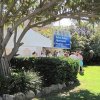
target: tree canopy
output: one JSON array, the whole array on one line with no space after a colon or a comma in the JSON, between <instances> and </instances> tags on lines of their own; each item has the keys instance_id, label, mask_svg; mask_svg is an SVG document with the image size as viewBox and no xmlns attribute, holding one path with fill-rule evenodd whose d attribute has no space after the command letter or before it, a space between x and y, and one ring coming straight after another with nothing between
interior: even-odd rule
<instances>
[{"instance_id":1,"label":"tree canopy","mask_svg":"<svg viewBox=\"0 0 100 100\"><path fill-rule=\"evenodd\" d=\"M94 21L99 20L100 16L100 11L99 13L100 7L100 1L98 0L0 0L0 47L1 51L0 52L0 57L3 55L5 48L12 34L14 34L14 49L13 47L11 54L9 55L10 59L18 50L18 48L24 43L21 43L21 41L25 34L30 28L35 27L41 27L45 25L49 24L52 22L59 20L63 18L71 18L80 20L82 19L86 20L90 20ZM20 25L24 25L24 28L23 31L18 39L16 38L17 36L17 29ZM6 36L4 38L4 33L3 31L5 24L8 27ZM25 25L24 24L27 20L27 25Z\"/></svg>"},{"instance_id":2,"label":"tree canopy","mask_svg":"<svg viewBox=\"0 0 100 100\"><path fill-rule=\"evenodd\" d=\"M9 65L7 61L11 61L10 60L17 52L19 48L23 43L21 41L28 30L33 27L41 27L49 24L52 22L59 20L63 18L70 18L80 20L90 20L91 22L98 21L99 21L100 17L100 0L0 0L0 73L2 73L5 75L7 71L6 70L5 74L2 72L5 68L9 67ZM13 39L13 43L14 45L12 50L10 54L8 56L6 53L6 46L12 35L14 35ZM17 31L19 26L20 26L23 25L23 30L19 37L17 37L18 32ZM4 31L5 26L7 26L7 32Z\"/></svg>"}]
</instances>

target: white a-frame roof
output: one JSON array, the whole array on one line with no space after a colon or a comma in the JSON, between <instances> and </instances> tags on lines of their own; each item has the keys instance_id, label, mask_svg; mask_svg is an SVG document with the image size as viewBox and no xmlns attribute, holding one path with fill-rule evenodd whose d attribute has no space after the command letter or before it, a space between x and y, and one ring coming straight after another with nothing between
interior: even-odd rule
<instances>
[{"instance_id":1,"label":"white a-frame roof","mask_svg":"<svg viewBox=\"0 0 100 100\"><path fill-rule=\"evenodd\" d=\"M52 45L52 43L50 39L46 37L45 37L39 33L31 29L26 33L26 34L23 39L22 42L25 44L22 46L31 46L44 47L51 47Z\"/></svg>"},{"instance_id":2,"label":"white a-frame roof","mask_svg":"<svg viewBox=\"0 0 100 100\"><path fill-rule=\"evenodd\" d=\"M21 46L24 47L36 47L34 46L39 47L51 47L52 46L52 42L49 38L45 37L39 33L31 29L30 30L29 29L22 40L23 43L25 43ZM9 49L9 47L13 47L13 36L12 36L7 46ZM19 29L18 32L18 37L22 31L22 29Z\"/></svg>"}]
</instances>

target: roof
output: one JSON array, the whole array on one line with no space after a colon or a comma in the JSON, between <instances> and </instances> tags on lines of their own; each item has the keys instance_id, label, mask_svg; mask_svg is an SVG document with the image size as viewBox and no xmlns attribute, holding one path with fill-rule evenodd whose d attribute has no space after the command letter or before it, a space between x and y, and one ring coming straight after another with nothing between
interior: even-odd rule
<instances>
[{"instance_id":1,"label":"roof","mask_svg":"<svg viewBox=\"0 0 100 100\"><path fill-rule=\"evenodd\" d=\"M31 47L35 46L40 47L51 47L52 46L52 42L49 38L45 37L39 33L31 29L30 30L29 29L22 40L23 43L25 43L21 46L24 47ZM8 47L13 47L13 36L12 36L7 46ZM19 29L18 32L18 38L20 34L21 34L22 30L23 29Z\"/></svg>"},{"instance_id":2,"label":"roof","mask_svg":"<svg viewBox=\"0 0 100 100\"><path fill-rule=\"evenodd\" d=\"M26 33L26 34L22 41L24 44L23 46L32 46L45 47L51 47L52 43L50 39L46 37L45 37L39 33L31 29Z\"/></svg>"}]
</instances>

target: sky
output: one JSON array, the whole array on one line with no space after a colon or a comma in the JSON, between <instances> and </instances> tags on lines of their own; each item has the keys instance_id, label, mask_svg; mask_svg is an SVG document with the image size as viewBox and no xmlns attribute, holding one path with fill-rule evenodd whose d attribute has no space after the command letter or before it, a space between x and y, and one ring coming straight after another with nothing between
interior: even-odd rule
<instances>
[{"instance_id":1,"label":"sky","mask_svg":"<svg viewBox=\"0 0 100 100\"><path fill-rule=\"evenodd\" d=\"M64 18L59 21L53 23L53 26L69 26L74 24L71 19Z\"/></svg>"}]
</instances>

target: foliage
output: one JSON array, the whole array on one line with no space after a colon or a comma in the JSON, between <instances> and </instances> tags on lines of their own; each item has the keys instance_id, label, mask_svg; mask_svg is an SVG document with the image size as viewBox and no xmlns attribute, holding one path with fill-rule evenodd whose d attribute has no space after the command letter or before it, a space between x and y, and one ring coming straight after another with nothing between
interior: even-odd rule
<instances>
[{"instance_id":1,"label":"foliage","mask_svg":"<svg viewBox=\"0 0 100 100\"><path fill-rule=\"evenodd\" d=\"M84 54L85 54L84 56L85 60L88 59L89 61L90 62L86 62L90 65L90 64L93 65L95 64L96 65L100 64L99 61L100 63L99 58L100 60L100 38L99 40L100 36L99 23L96 27L95 25L95 33L91 35L91 37L89 39L89 44L84 47L88 48L84 50ZM94 54L93 52L93 57L90 61L89 58L90 58L89 55L89 50L93 50ZM86 57L87 57L88 58L86 58Z\"/></svg>"},{"instance_id":2,"label":"foliage","mask_svg":"<svg viewBox=\"0 0 100 100\"><path fill-rule=\"evenodd\" d=\"M41 27L50 24L52 22L56 21L60 19L59 15L60 15L59 11L62 11L61 6L65 6L62 4L68 1L61 0L55 1L57 0L6 0L0 2L0 60L6 48L6 46L12 35L13 35L13 46L11 51L7 56L6 54L2 57L9 58L8 60L10 61L13 56L15 56L18 51L19 47L24 43L21 42L23 38L29 29L33 28L34 27ZM18 30L20 26L23 26L22 30L19 34ZM5 26L7 26L6 29L5 28ZM5 31L3 30L5 29Z\"/></svg>"},{"instance_id":3,"label":"foliage","mask_svg":"<svg viewBox=\"0 0 100 100\"><path fill-rule=\"evenodd\" d=\"M88 66L84 68L85 72L83 76L82 77L79 73L78 75L78 79L80 83L81 84L76 84L77 87L75 87L72 85L66 89L61 92L60 90L60 92L56 92L51 94L47 96L45 96L41 98L36 98L36 100L100 100L100 87L99 89L100 83L100 77L99 79L100 73L100 66Z\"/></svg>"},{"instance_id":4,"label":"foliage","mask_svg":"<svg viewBox=\"0 0 100 100\"><path fill-rule=\"evenodd\" d=\"M54 22L59 20L63 18L71 18L80 20L83 19L95 19L91 21L95 21L97 18L99 21L99 6L98 4L100 1L97 1L93 0L91 3L90 0L84 0L86 1L78 0L41 0L5 0L3 1L1 0L0 5L0 42L1 53L0 57L2 57L4 50L5 52L6 46L12 35L14 35L13 40L14 38L14 46L10 54L6 57L10 59L9 60L17 53L18 49L23 43L21 43L21 41L28 30L33 27L41 27L47 25L52 23L50 22ZM21 34L18 38L18 33L17 31L20 25L23 25L23 31L19 34ZM3 28L4 30L5 25L7 25L7 31L8 32L4 33ZM51 33L51 30L49 30L49 33Z\"/></svg>"},{"instance_id":5,"label":"foliage","mask_svg":"<svg viewBox=\"0 0 100 100\"><path fill-rule=\"evenodd\" d=\"M84 63L87 64L91 64L89 63L93 64L95 63L96 65L96 63L99 64L99 60L97 59L99 59L100 51L100 47L99 43L100 45L100 39L99 41L100 36L99 23L97 24L93 24L95 25L93 28L93 25L85 22L81 22L80 24L78 23L77 22L75 27L73 27L74 30L72 34L71 41L72 42L71 45L71 49L72 51L75 50L79 49L80 50L83 52ZM93 50L94 52L92 57L91 58L90 50ZM93 63L92 62L93 60Z\"/></svg>"},{"instance_id":6,"label":"foliage","mask_svg":"<svg viewBox=\"0 0 100 100\"><path fill-rule=\"evenodd\" d=\"M34 72L26 72L28 73L24 72L16 72L18 73L13 72L11 76L12 77L8 77L6 78L0 77L0 95L5 94L12 94L16 93L21 92L25 93L30 90L36 91L36 89L40 89L41 84L41 80L39 76L38 78L38 74Z\"/></svg>"},{"instance_id":7,"label":"foliage","mask_svg":"<svg viewBox=\"0 0 100 100\"><path fill-rule=\"evenodd\" d=\"M10 66L8 64L7 66L7 61L3 62L6 64L2 65L1 64L1 58L3 57L7 59L9 61L11 60L13 56L15 56L18 51L19 47L23 44L22 41L23 38L29 29L35 27L41 27L50 24L63 18L71 18L80 20L83 19L87 20L91 19L93 23L96 19L99 20L99 13L100 15L99 9L100 11L98 3L100 2L99 0L90 2L90 0L84 0L86 1L78 0L1 0L0 3L0 64L1 68L0 73L5 74L1 72L1 71L4 66L4 65L8 67ZM13 40L13 46L11 51L7 56L4 52L6 51L6 47L8 43L12 36ZM23 25L23 28L19 36L18 34L19 34L17 30L18 30L21 25ZM7 26L7 27L5 31L5 26Z\"/></svg>"},{"instance_id":8,"label":"foliage","mask_svg":"<svg viewBox=\"0 0 100 100\"><path fill-rule=\"evenodd\" d=\"M23 68L25 71L32 70L30 69L34 68L34 62L35 58L33 57L26 58L28 57L24 58L26 57L19 57L15 58L15 57L11 59L10 64L11 62L11 67L16 70L15 71L19 70L17 71L22 71Z\"/></svg>"},{"instance_id":9,"label":"foliage","mask_svg":"<svg viewBox=\"0 0 100 100\"><path fill-rule=\"evenodd\" d=\"M71 38L71 50L75 50L79 48L79 36L76 32Z\"/></svg>"},{"instance_id":10,"label":"foliage","mask_svg":"<svg viewBox=\"0 0 100 100\"><path fill-rule=\"evenodd\" d=\"M38 31L45 36L51 38L52 40L53 36L53 35L56 30L59 30L64 29L60 26L56 26L48 25L47 26L39 28L33 28L37 31Z\"/></svg>"},{"instance_id":11,"label":"foliage","mask_svg":"<svg viewBox=\"0 0 100 100\"><path fill-rule=\"evenodd\" d=\"M78 62L74 61L71 59L55 58L37 58L35 61L35 66L34 66L36 71L40 73L39 74L42 78L42 82L43 86L49 86L53 84L64 83L64 82L68 83L70 81L76 81L77 77L78 69Z\"/></svg>"},{"instance_id":12,"label":"foliage","mask_svg":"<svg viewBox=\"0 0 100 100\"><path fill-rule=\"evenodd\" d=\"M43 27L39 28L35 28L33 29L37 31L46 37L51 38L52 38L53 34L53 30L52 26L48 27Z\"/></svg>"},{"instance_id":13,"label":"foliage","mask_svg":"<svg viewBox=\"0 0 100 100\"><path fill-rule=\"evenodd\" d=\"M93 50L95 53L94 54L95 56L99 56L100 58L100 31L98 29L98 32L97 32L91 36L91 40L90 45Z\"/></svg>"},{"instance_id":14,"label":"foliage","mask_svg":"<svg viewBox=\"0 0 100 100\"><path fill-rule=\"evenodd\" d=\"M63 83L66 82L73 81L77 80L78 66L79 68L78 61L75 61L69 58L70 59L62 58L54 58L44 57L42 58L33 58L33 60L29 58L29 59L27 58L28 61L32 63L28 63L28 66L30 66L28 70L26 67L26 63L23 63L26 61L25 58L15 58L16 63L12 62L13 64L13 66L16 66L14 68L12 67L14 71L15 72L22 71L22 69L26 71L27 73L30 69L31 71L34 70L38 73L41 78L42 82L42 86L49 86L53 84Z\"/></svg>"},{"instance_id":15,"label":"foliage","mask_svg":"<svg viewBox=\"0 0 100 100\"><path fill-rule=\"evenodd\" d=\"M67 73L66 77L68 77L65 79L69 79L71 81L76 81L78 72L79 70L79 61L78 60L74 60L70 58L65 59L66 62L68 62L69 66L65 65L67 68Z\"/></svg>"},{"instance_id":16,"label":"foliage","mask_svg":"<svg viewBox=\"0 0 100 100\"><path fill-rule=\"evenodd\" d=\"M83 50L82 51L85 49L87 42L88 44L88 39L86 37L82 36L81 37L78 33L74 33L71 38L71 51L79 50Z\"/></svg>"}]
</instances>

